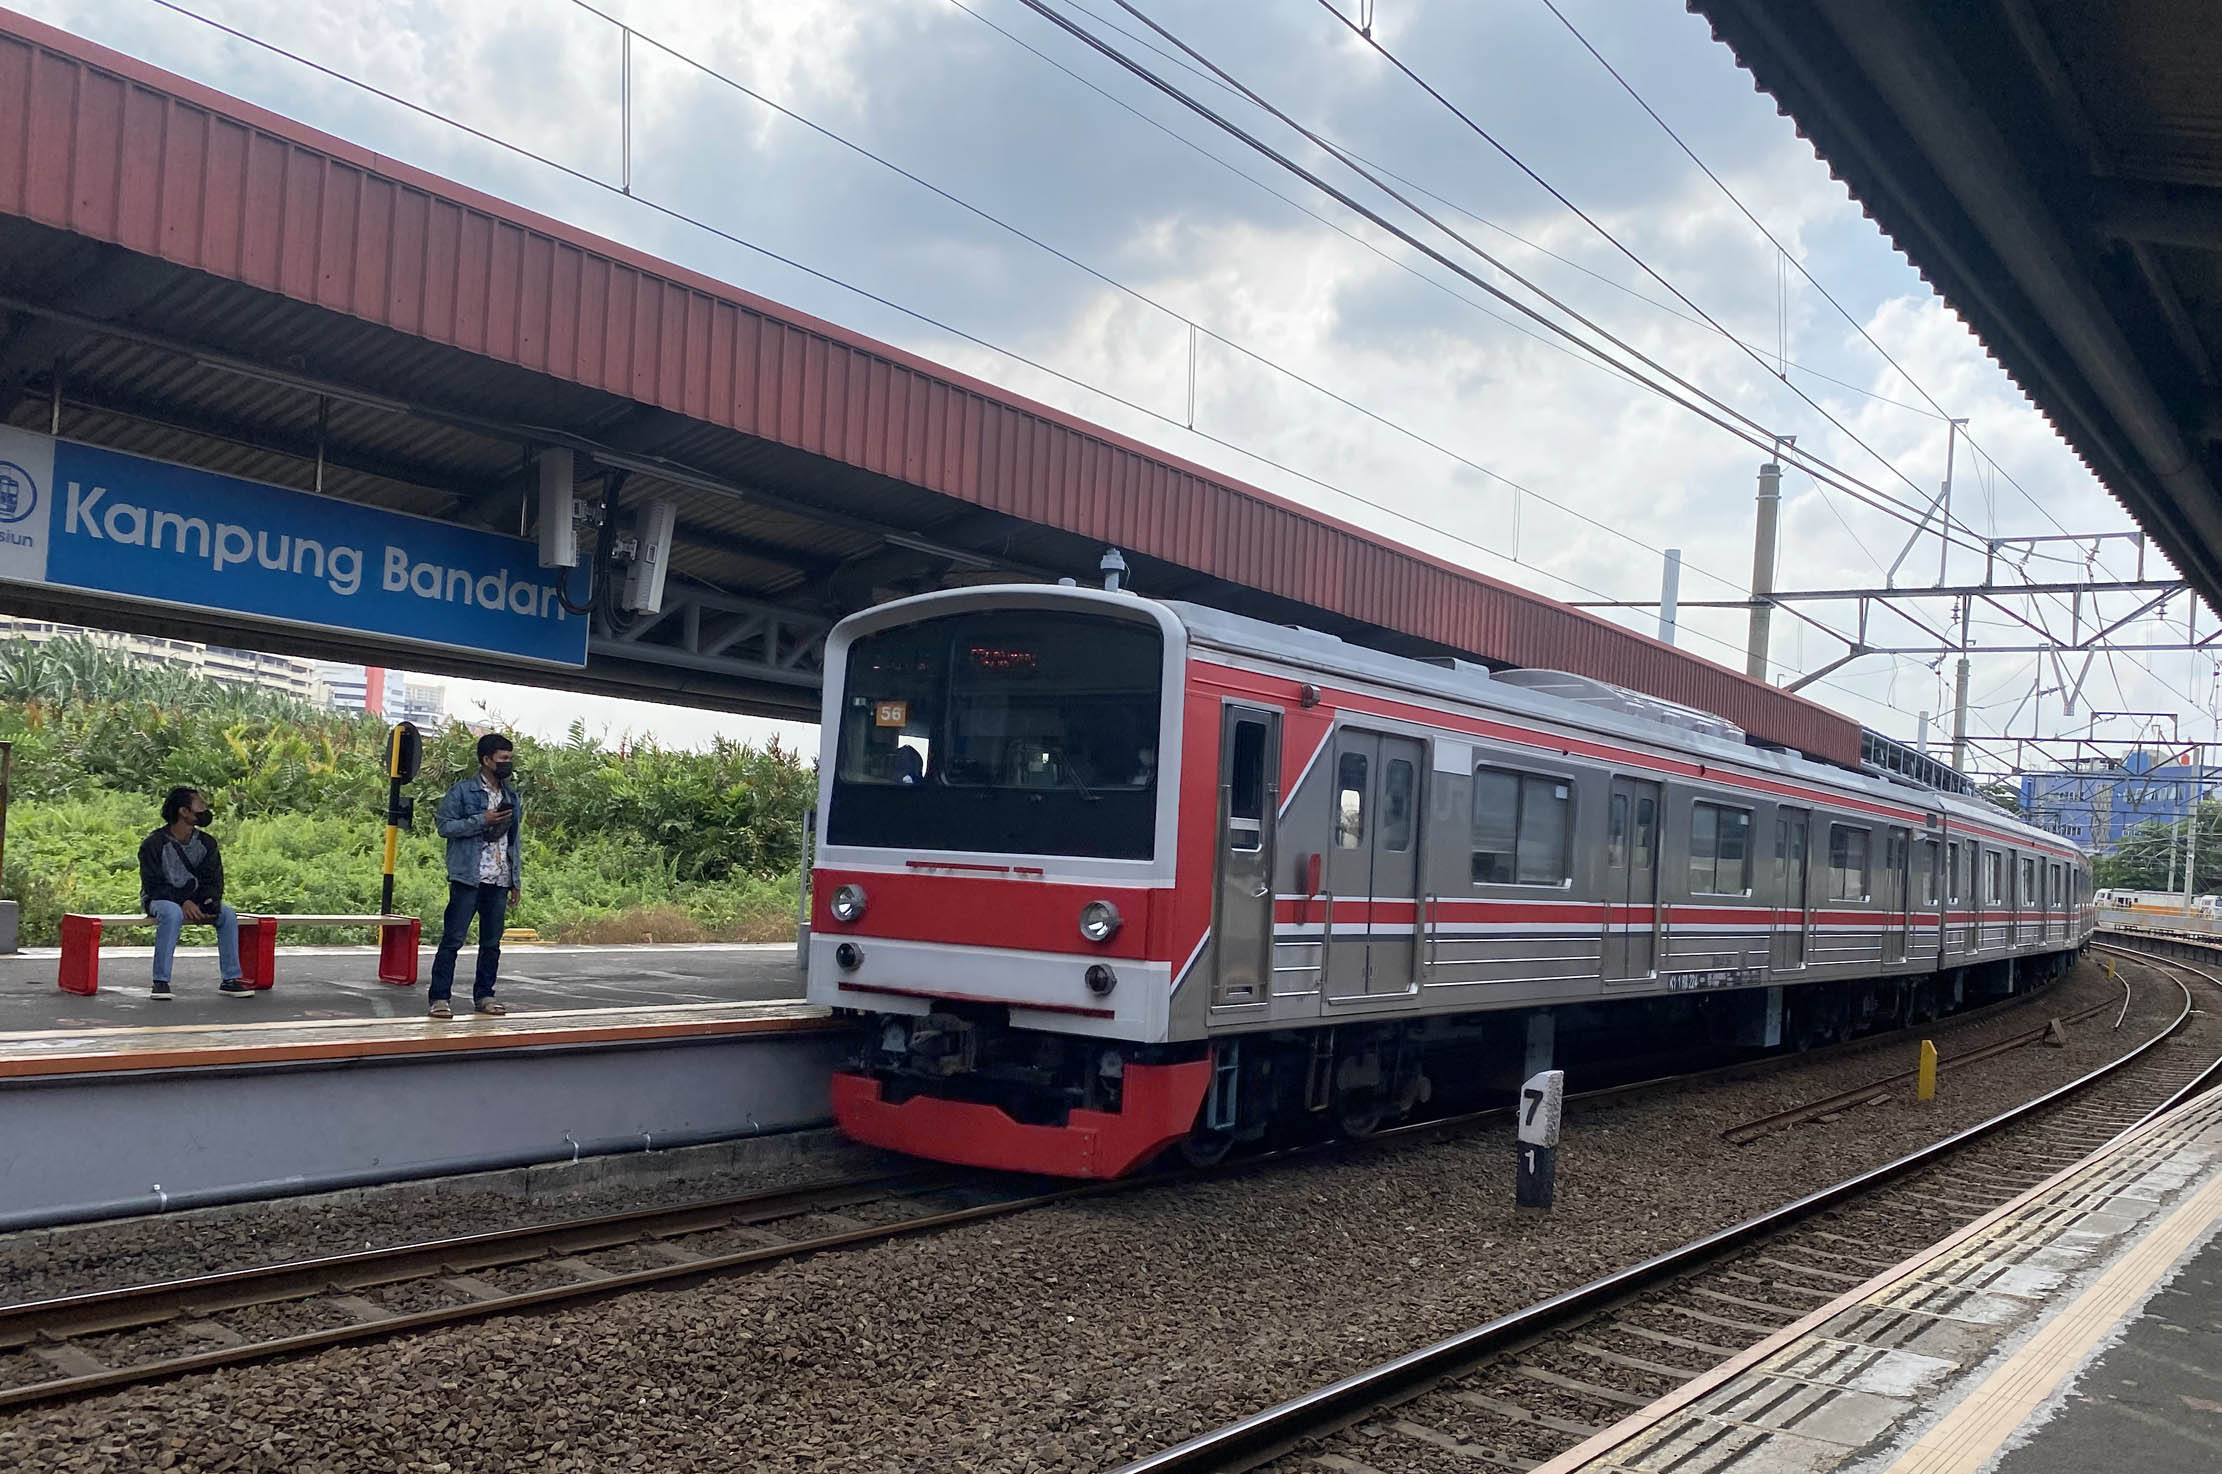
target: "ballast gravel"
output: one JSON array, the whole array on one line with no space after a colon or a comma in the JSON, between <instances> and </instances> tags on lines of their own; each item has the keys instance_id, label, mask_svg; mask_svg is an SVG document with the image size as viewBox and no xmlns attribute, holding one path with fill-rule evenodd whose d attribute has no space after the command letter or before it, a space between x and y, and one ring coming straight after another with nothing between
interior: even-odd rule
<instances>
[{"instance_id":1,"label":"ballast gravel","mask_svg":"<svg viewBox=\"0 0 2222 1474\"><path fill-rule=\"evenodd\" d=\"M1558 1205L1547 1214L1513 1208L1510 1127L1466 1127L1198 1183L1157 1185L664 1292L635 1293L545 1314L511 1317L144 1387L0 1419L0 1470L412 1470L1084 1471L1102 1469L1640 1259L1902 1153L2082 1073L2157 1032L2181 1005L2173 988L2142 987L2119 1034L2109 1014L2072 1028L2066 1048L2031 1046L1945 1075L1937 1102L1916 1105L1910 1091L1736 1148L1718 1134L1737 1122L1860 1083L1910 1061L1910 1045L1828 1059L1785 1073L1570 1112L1560 1153ZM2119 992L2089 967L2026 1007L1950 1034L1946 1054Z\"/></svg>"}]
</instances>

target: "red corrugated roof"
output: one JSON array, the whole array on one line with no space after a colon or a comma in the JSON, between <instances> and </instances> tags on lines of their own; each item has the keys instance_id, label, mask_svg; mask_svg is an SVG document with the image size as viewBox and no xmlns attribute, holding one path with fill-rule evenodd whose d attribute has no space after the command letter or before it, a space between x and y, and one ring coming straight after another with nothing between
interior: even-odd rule
<instances>
[{"instance_id":1,"label":"red corrugated roof","mask_svg":"<svg viewBox=\"0 0 2222 1474\"><path fill-rule=\"evenodd\" d=\"M1585 613L1400 545L1056 410L714 280L408 166L5 10L0 10L0 211L456 348L883 474L934 491L1502 663L1567 669L1722 714L1757 735L1850 765L1859 761L1858 726L1817 705Z\"/></svg>"}]
</instances>

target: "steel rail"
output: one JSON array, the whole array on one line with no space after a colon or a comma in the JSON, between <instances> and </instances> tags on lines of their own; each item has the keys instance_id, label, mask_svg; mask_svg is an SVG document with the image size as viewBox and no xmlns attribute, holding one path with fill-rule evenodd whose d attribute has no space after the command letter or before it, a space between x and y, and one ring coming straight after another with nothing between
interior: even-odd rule
<instances>
[{"instance_id":1,"label":"steel rail","mask_svg":"<svg viewBox=\"0 0 2222 1474\"><path fill-rule=\"evenodd\" d=\"M0 1409L64 1399L182 1374L446 1325L649 1286L665 1285L990 1218L1124 1187L1129 1181L1090 1183L789 1242L621 1272L597 1272L593 1277L414 1312L399 1312L261 1341L250 1341L129 1366L107 1367L0 1389ZM37 1323L25 1317L17 1322L19 1345L68 1345L68 1337L35 1334L25 1342L20 1331ZM71 1308L74 1297L15 1308L22 1312ZM195 1281L177 1281L152 1288L171 1298L188 1292ZM399 1253L413 1255L439 1251L441 1244L403 1246ZM254 1295L231 1308L300 1296ZM331 1280L313 1294L347 1290L350 1282ZM194 1312L199 1306L189 1303L156 1319ZM791 1211L804 1214L824 1205L811 1202ZM396 1273L364 1284L414 1277ZM505 1253L505 1263L535 1256ZM96 1296L128 1296L130 1291L96 1292ZM824 1184L825 1188L850 1188L853 1183ZM361 1261L363 1255L333 1257ZM298 1266L273 1266L282 1272Z\"/></svg>"},{"instance_id":2,"label":"steel rail","mask_svg":"<svg viewBox=\"0 0 2222 1474\"><path fill-rule=\"evenodd\" d=\"M1185 1180L1250 1171L1507 1117L1512 1107L1491 1108L1402 1125L1366 1137L1297 1145L1208 1169L1185 1169L1021 1194L995 1202L715 1256L691 1257L665 1249L677 1262L511 1293L481 1293L466 1302L414 1312L374 1313L378 1306L356 1299L354 1321L260 1341L245 1341L127 1366L101 1367L72 1344L72 1338L208 1317L253 1306L337 1296L412 1279L461 1278L471 1270L519 1264L835 1209L894 1196L989 1184L986 1177L940 1167L825 1180L722 1198L376 1248L0 1307L0 1350L68 1347L83 1357L76 1372L0 1390L0 1409L68 1399L102 1390L635 1289L670 1284L972 1222L1058 1202ZM1794 1065L1880 1042L1880 1034L1805 1051L1569 1095L1568 1104L1591 1104L1690 1086L1711 1079ZM1954 1016L1955 1025L2023 1001L2017 997Z\"/></svg>"},{"instance_id":3,"label":"steel rail","mask_svg":"<svg viewBox=\"0 0 2222 1474\"><path fill-rule=\"evenodd\" d=\"M914 1170L821 1180L722 1198L413 1242L0 1306L0 1350L26 1346L56 1332L80 1335L152 1324L188 1310L207 1312L419 1277L517 1263L548 1254L590 1252L672 1234L698 1232L849 1206L903 1192L935 1190L956 1178L951 1172Z\"/></svg>"},{"instance_id":4,"label":"steel rail","mask_svg":"<svg viewBox=\"0 0 2222 1474\"><path fill-rule=\"evenodd\" d=\"M1301 1395L1122 1466L1112 1474L1218 1474L1249 1469L1284 1452L1302 1438L1342 1425L1354 1416L1630 1296L1634 1292L1698 1266L1941 1159L2117 1074L2170 1039L2194 1014L2192 991L2180 978L2171 978L2183 993L2183 1006L2169 1026L2122 1056L2044 1094L1897 1159L1619 1271ZM2220 1059L2201 1078L2222 1067Z\"/></svg>"},{"instance_id":5,"label":"steel rail","mask_svg":"<svg viewBox=\"0 0 2222 1474\"><path fill-rule=\"evenodd\" d=\"M1916 1077L1917 1069L1906 1069L1822 1098L1796 1105L1726 1128L1719 1133L1723 1139L1740 1146L1834 1111L1865 1105L1890 1087ZM2050 1021L2043 1026L1938 1059L1938 1070L1972 1064L2041 1042L2051 1031ZM2068 1015L2059 1021L2064 1024L2079 1023L2116 1006L2111 998ZM2129 987L2124 981L2123 1018L2129 1002Z\"/></svg>"}]
</instances>

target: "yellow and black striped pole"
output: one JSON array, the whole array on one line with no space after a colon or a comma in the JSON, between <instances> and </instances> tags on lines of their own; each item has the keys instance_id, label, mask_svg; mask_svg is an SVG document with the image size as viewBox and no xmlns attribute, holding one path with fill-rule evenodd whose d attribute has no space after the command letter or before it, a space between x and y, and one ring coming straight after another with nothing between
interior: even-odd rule
<instances>
[{"instance_id":1,"label":"yellow and black striped pole","mask_svg":"<svg viewBox=\"0 0 2222 1474\"><path fill-rule=\"evenodd\" d=\"M402 786L416 777L421 759L421 740L415 724L404 721L390 729L387 747L389 787L384 846L381 915L393 915L395 879L399 832L413 825L413 799L402 794Z\"/></svg>"}]
</instances>

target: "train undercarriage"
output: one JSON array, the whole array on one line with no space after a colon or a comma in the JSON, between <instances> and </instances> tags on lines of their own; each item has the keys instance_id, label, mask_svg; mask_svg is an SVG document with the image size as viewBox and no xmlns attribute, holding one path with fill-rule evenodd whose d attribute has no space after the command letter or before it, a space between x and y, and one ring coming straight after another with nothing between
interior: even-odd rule
<instances>
[{"instance_id":1,"label":"train undercarriage","mask_svg":"<svg viewBox=\"0 0 2222 1474\"><path fill-rule=\"evenodd\" d=\"M886 1145L930 1147L942 1158L1087 1176L1118 1176L1172 1145L1191 1163L1209 1164L1234 1152L1335 1135L1361 1137L1421 1114L1475 1109L1509 1097L1534 1070L1563 1067L1577 1090L1775 1052L1790 1052L1922 1023L2045 986L2065 972L2077 953L2063 952L1982 963L1921 976L1839 981L1255 1032L1186 1043L1143 1046L1010 1027L1002 1007L951 1001L922 1017L877 1016L835 1088L843 1123Z\"/></svg>"}]
</instances>

